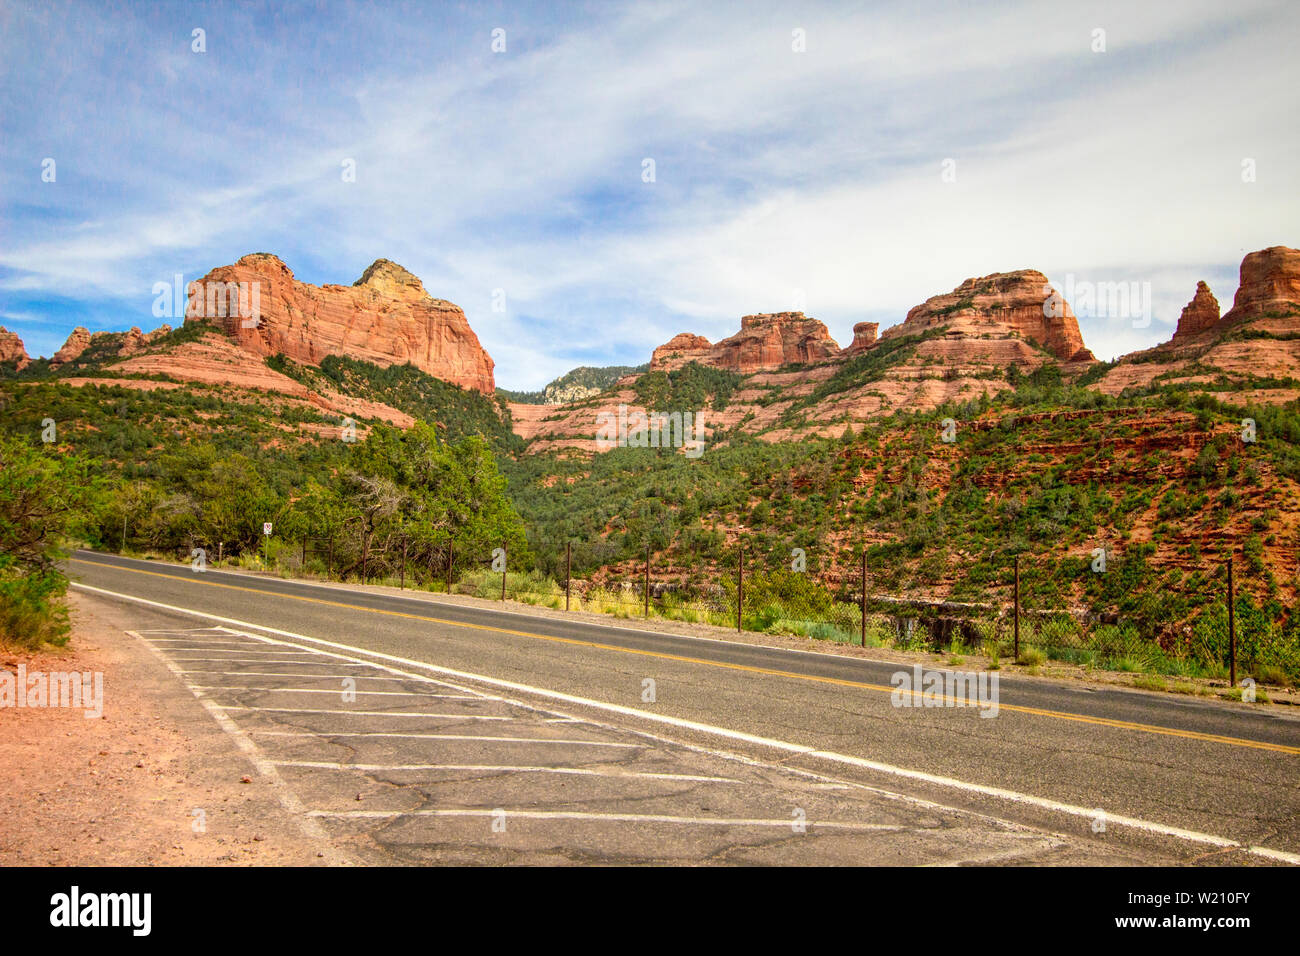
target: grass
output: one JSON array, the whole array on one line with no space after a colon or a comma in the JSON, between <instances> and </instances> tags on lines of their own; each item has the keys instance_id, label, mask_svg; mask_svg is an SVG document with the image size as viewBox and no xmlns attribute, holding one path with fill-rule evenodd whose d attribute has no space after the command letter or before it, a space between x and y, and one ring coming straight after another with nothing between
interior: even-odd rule
<instances>
[{"instance_id":1,"label":"grass","mask_svg":"<svg viewBox=\"0 0 1300 956\"><path fill-rule=\"evenodd\" d=\"M1019 655L1016 660L1017 664L1028 667L1037 667L1043 664L1047 659L1047 655L1041 650L1037 648L1028 646L1022 646Z\"/></svg>"},{"instance_id":2,"label":"grass","mask_svg":"<svg viewBox=\"0 0 1300 956\"><path fill-rule=\"evenodd\" d=\"M1168 683L1164 678L1154 675L1143 674L1134 679L1133 686L1140 689L1163 692L1168 690Z\"/></svg>"}]
</instances>

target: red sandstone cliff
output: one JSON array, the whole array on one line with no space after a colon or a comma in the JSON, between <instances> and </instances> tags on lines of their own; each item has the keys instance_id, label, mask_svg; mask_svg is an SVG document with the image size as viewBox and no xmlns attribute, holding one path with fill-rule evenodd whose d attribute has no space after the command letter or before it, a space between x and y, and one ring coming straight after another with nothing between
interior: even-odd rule
<instances>
[{"instance_id":1,"label":"red sandstone cliff","mask_svg":"<svg viewBox=\"0 0 1300 956\"><path fill-rule=\"evenodd\" d=\"M1225 325L1271 313L1289 313L1300 312L1300 250L1281 246L1276 246L1250 253L1244 257L1240 266L1240 278L1232 309L1222 316L1221 325Z\"/></svg>"},{"instance_id":2,"label":"red sandstone cliff","mask_svg":"<svg viewBox=\"0 0 1300 956\"><path fill-rule=\"evenodd\" d=\"M1173 339L1177 341L1209 331L1220 322L1220 306L1207 284L1203 281L1199 281L1193 299L1185 306L1179 319Z\"/></svg>"},{"instance_id":3,"label":"red sandstone cliff","mask_svg":"<svg viewBox=\"0 0 1300 956\"><path fill-rule=\"evenodd\" d=\"M0 325L0 363L14 362L17 370L22 370L31 362L21 338L15 333L10 332Z\"/></svg>"},{"instance_id":4,"label":"red sandstone cliff","mask_svg":"<svg viewBox=\"0 0 1300 956\"><path fill-rule=\"evenodd\" d=\"M671 370L692 361L745 374L775 369L788 364L810 364L827 361L838 356L841 350L822 322L805 316L801 311L743 316L739 332L712 345L703 337L683 332L653 351L651 370Z\"/></svg>"},{"instance_id":5,"label":"red sandstone cliff","mask_svg":"<svg viewBox=\"0 0 1300 956\"><path fill-rule=\"evenodd\" d=\"M1094 361L1094 356L1084 345L1077 321L1069 305L1058 295L1049 303L1052 292L1047 276L1036 270L1020 270L968 279L951 292L932 297L909 311L904 322L885 331L881 339L914 334L943 326L972 335L1003 331L1014 332L1024 339L1033 339L1063 362Z\"/></svg>"},{"instance_id":6,"label":"red sandstone cliff","mask_svg":"<svg viewBox=\"0 0 1300 956\"><path fill-rule=\"evenodd\" d=\"M190 286L186 319L212 323L244 348L263 356L281 353L303 364L317 364L326 355L343 355L385 366L408 362L436 377L491 396L494 392L493 360L483 349L460 308L447 301L430 297L417 277L387 259L376 260L353 286L328 285L318 286L300 282L277 256L253 253L231 265L217 268ZM234 289L244 283L242 300Z\"/></svg>"},{"instance_id":7,"label":"red sandstone cliff","mask_svg":"<svg viewBox=\"0 0 1300 956\"><path fill-rule=\"evenodd\" d=\"M692 361L698 361L706 365L712 345L706 337L687 333L679 333L666 343L653 350L650 366L651 370L669 371L680 367Z\"/></svg>"},{"instance_id":8,"label":"red sandstone cliff","mask_svg":"<svg viewBox=\"0 0 1300 956\"><path fill-rule=\"evenodd\" d=\"M854 336L853 342L843 351L846 356L853 355L869 350L877 343L879 323L871 322L860 322L855 324L853 328Z\"/></svg>"}]
</instances>

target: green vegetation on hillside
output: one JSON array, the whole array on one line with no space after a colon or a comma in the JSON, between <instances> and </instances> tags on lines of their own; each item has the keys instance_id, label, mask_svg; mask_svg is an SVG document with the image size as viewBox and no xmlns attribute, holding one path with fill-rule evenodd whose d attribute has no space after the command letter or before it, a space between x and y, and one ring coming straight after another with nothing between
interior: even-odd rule
<instances>
[{"instance_id":1,"label":"green vegetation on hillside","mask_svg":"<svg viewBox=\"0 0 1300 956\"><path fill-rule=\"evenodd\" d=\"M475 391L457 386L436 378L410 364L383 367L351 358L331 355L323 358L318 368L297 364L281 354L265 360L271 368L298 380L311 387L322 383L344 394L376 401L408 413L418 420L435 424L450 442L474 435L484 438L498 452L518 451L524 445L511 429L509 415L503 404Z\"/></svg>"}]
</instances>

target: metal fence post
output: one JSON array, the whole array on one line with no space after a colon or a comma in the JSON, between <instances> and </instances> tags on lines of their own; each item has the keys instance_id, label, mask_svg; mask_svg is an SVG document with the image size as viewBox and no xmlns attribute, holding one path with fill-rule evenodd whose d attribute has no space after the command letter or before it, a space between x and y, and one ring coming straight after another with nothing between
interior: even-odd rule
<instances>
[{"instance_id":1,"label":"metal fence post","mask_svg":"<svg viewBox=\"0 0 1300 956\"><path fill-rule=\"evenodd\" d=\"M1236 639L1235 616L1235 589L1233 555L1230 550L1227 563L1228 581L1228 625L1230 641L1230 687L1235 687L1236 681Z\"/></svg>"},{"instance_id":2,"label":"metal fence post","mask_svg":"<svg viewBox=\"0 0 1300 956\"><path fill-rule=\"evenodd\" d=\"M861 559L861 576L860 580L861 588L861 646L866 648L867 586L867 556L864 544Z\"/></svg>"},{"instance_id":3,"label":"metal fence post","mask_svg":"<svg viewBox=\"0 0 1300 956\"><path fill-rule=\"evenodd\" d=\"M454 537L449 537L448 546L448 553L446 575L446 591L450 595L452 586L454 551Z\"/></svg>"},{"instance_id":4,"label":"metal fence post","mask_svg":"<svg viewBox=\"0 0 1300 956\"><path fill-rule=\"evenodd\" d=\"M1014 638L1013 659L1019 660L1020 618L1020 577L1019 558L1017 554L1014 559L1014 600L1013 604Z\"/></svg>"},{"instance_id":5,"label":"metal fence post","mask_svg":"<svg viewBox=\"0 0 1300 956\"><path fill-rule=\"evenodd\" d=\"M566 542L566 572L565 595L565 609L567 613L570 609L571 575L571 542Z\"/></svg>"},{"instance_id":6,"label":"metal fence post","mask_svg":"<svg viewBox=\"0 0 1300 956\"><path fill-rule=\"evenodd\" d=\"M739 550L738 565L738 585L737 608L737 615L736 624L738 632L742 632L743 601L744 565L744 550L742 545Z\"/></svg>"},{"instance_id":7,"label":"metal fence post","mask_svg":"<svg viewBox=\"0 0 1300 956\"><path fill-rule=\"evenodd\" d=\"M408 544L407 539L403 536L402 545L402 556L399 589L404 589L405 583L405 577L407 561L407 552Z\"/></svg>"},{"instance_id":8,"label":"metal fence post","mask_svg":"<svg viewBox=\"0 0 1300 956\"><path fill-rule=\"evenodd\" d=\"M506 544L503 540L501 548L503 561L501 591L501 599L504 603L506 599L507 575L507 569L508 553Z\"/></svg>"},{"instance_id":9,"label":"metal fence post","mask_svg":"<svg viewBox=\"0 0 1300 956\"><path fill-rule=\"evenodd\" d=\"M650 576L651 546L647 543L644 582L644 617L649 618L650 592Z\"/></svg>"}]
</instances>

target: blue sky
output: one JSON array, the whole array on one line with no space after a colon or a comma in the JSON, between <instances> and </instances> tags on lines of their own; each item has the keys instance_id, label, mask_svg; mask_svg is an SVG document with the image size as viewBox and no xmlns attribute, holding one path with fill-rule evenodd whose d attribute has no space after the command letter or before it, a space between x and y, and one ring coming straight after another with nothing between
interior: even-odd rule
<instances>
[{"instance_id":1,"label":"blue sky","mask_svg":"<svg viewBox=\"0 0 1300 956\"><path fill-rule=\"evenodd\" d=\"M1154 307L1149 327L1125 317L1079 315L1086 343L1103 359L1165 340L1200 278L1229 307L1242 254L1274 244L1300 246L1300 93L1294 66L1300 7L1283 2L918 4L680 3L0 3L0 323L21 335L33 354L52 354L75 324L95 329L155 328L153 283L195 277L252 251L276 252L303 281L352 283L375 257L393 258L421 277L430 293L459 303L496 363L498 385L532 389L578 364L636 364L679 330L720 338L737 330L741 314L802 308L847 344L854 321L900 322L910 307L977 274L1038 267L1056 282L1150 282ZM205 30L206 53L192 52L193 29ZM505 52L492 52L492 30L505 30ZM44 159L55 159L55 182L42 182ZM505 312L492 311L493 290L505 290ZM356 182L342 181L346 159L356 161ZM644 159L655 160L655 182L643 182ZM1255 162L1255 182L1242 182L1245 159Z\"/></svg>"}]
</instances>

